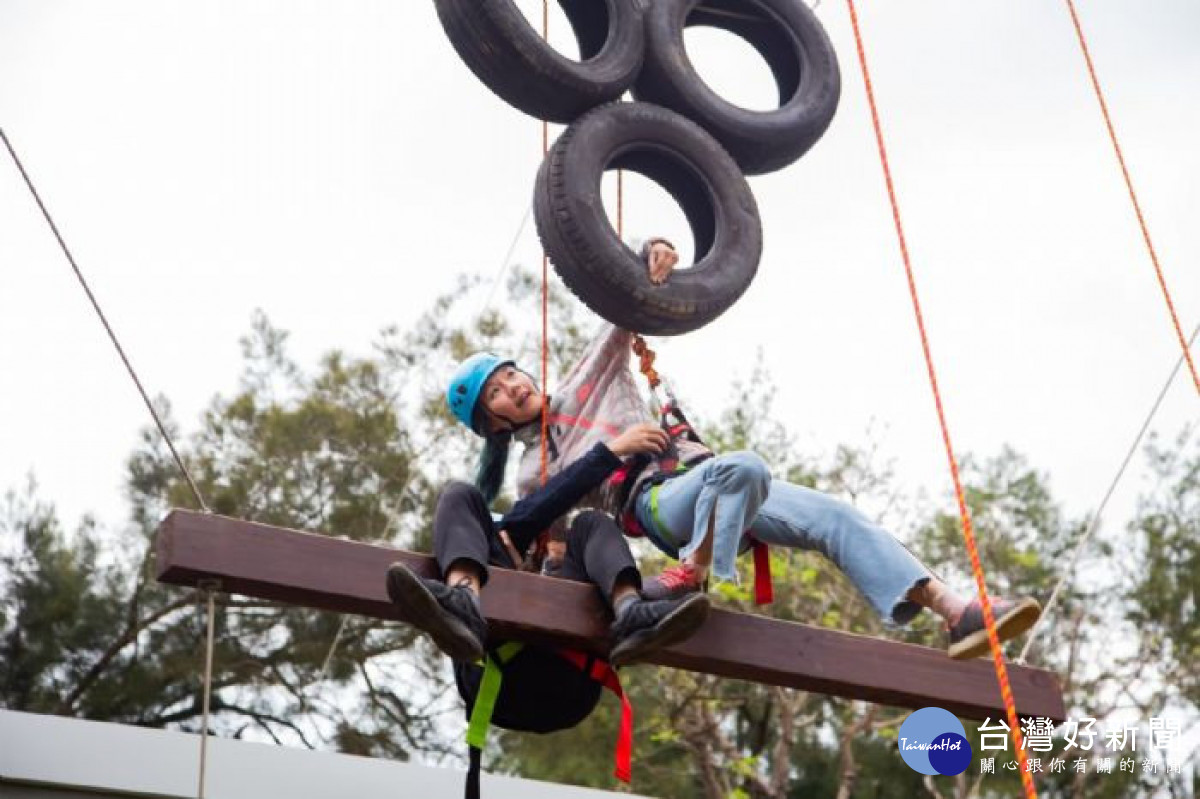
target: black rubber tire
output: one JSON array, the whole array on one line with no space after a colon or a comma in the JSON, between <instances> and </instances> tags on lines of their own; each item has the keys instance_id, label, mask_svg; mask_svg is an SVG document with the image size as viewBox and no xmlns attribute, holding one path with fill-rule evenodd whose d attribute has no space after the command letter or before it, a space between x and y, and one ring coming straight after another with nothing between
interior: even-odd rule
<instances>
[{"instance_id":1,"label":"black rubber tire","mask_svg":"<svg viewBox=\"0 0 1200 799\"><path fill-rule=\"evenodd\" d=\"M434 0L439 18L454 48L473 73L501 99L536 118L567 124L592 108L618 98L630 88L641 67L644 51L643 8L639 0L558 0L578 41L582 61L573 61L554 50L528 22L511 0Z\"/></svg>"},{"instance_id":2,"label":"black rubber tire","mask_svg":"<svg viewBox=\"0 0 1200 799\"><path fill-rule=\"evenodd\" d=\"M840 99L840 74L834 49L819 20L802 0L704 0L704 8L696 8L702 0L654 0L646 14L646 57L633 91L635 98L664 105L698 123L716 138L737 161L746 174L762 174L783 168L805 154L827 130ZM740 36L756 49L770 67L779 90L780 107L773 111L754 111L735 106L708 87L694 69L686 53L683 38L684 27L701 25L719 28Z\"/></svg>"},{"instance_id":3,"label":"black rubber tire","mask_svg":"<svg viewBox=\"0 0 1200 799\"><path fill-rule=\"evenodd\" d=\"M539 236L559 275L573 292L597 314L624 329L652 335L676 335L698 329L724 312L747 290L755 275L761 254L762 232L757 207L748 183L732 158L698 125L667 109L647 103L614 103L591 111L566 129L543 160L535 185L534 212ZM645 262L619 239L609 220L601 199L601 178L606 168L636 171L661 185L680 205L690 225L695 247L695 265L675 271L664 285L651 284Z\"/></svg>"}]
</instances>

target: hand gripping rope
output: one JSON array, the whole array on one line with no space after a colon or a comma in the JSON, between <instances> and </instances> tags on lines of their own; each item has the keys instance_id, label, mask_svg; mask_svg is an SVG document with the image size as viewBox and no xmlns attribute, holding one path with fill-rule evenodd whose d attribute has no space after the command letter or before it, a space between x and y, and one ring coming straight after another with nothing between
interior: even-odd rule
<instances>
[{"instance_id":1,"label":"hand gripping rope","mask_svg":"<svg viewBox=\"0 0 1200 799\"><path fill-rule=\"evenodd\" d=\"M905 270L944 445L948 459L961 519L963 534L970 557L971 565L981 603L994 665L1006 711L1012 737L1016 745L1019 761L1024 762L1026 757L1014 700L996 630L994 616L977 547L945 415L904 232L868 67L854 0L847 0L859 62L863 77L875 135L903 263ZM1031 774L1023 768L1020 772L1026 798L1036 799L1037 794Z\"/></svg>"}]
</instances>

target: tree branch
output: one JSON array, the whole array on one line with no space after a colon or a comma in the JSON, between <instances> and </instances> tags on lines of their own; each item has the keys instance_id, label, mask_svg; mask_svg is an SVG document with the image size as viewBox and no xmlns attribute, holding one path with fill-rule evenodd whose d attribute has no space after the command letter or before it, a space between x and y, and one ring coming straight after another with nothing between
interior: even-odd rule
<instances>
[{"instance_id":1,"label":"tree branch","mask_svg":"<svg viewBox=\"0 0 1200 799\"><path fill-rule=\"evenodd\" d=\"M126 629L97 660L80 680L75 687L62 701L55 713L68 716L74 709L75 705L86 691L97 681L112 661L123 649L136 640L141 631L173 612L187 606L192 602L189 596L167 604L162 608L139 621L132 622Z\"/></svg>"}]
</instances>

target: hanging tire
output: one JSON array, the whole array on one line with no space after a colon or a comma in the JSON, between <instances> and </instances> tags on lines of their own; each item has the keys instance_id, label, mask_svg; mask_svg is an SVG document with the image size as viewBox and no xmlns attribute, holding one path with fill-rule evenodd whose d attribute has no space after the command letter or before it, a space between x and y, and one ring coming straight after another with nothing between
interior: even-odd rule
<instances>
[{"instance_id":1,"label":"hanging tire","mask_svg":"<svg viewBox=\"0 0 1200 799\"><path fill-rule=\"evenodd\" d=\"M762 249L761 225L754 197L737 164L705 130L672 111L648 103L614 103L589 112L565 130L545 157L535 182L534 217L543 246L566 284L591 310L620 327L644 334L675 335L698 329L724 312L746 291L755 276ZM660 184L681 207L689 223L695 246L695 263L689 268L677 268L664 285L651 284L645 262L622 242L611 225L601 199L601 177L607 169L629 169Z\"/></svg>"},{"instance_id":2,"label":"hanging tire","mask_svg":"<svg viewBox=\"0 0 1200 799\"><path fill-rule=\"evenodd\" d=\"M644 48L643 8L639 0L558 0L575 35L583 61L573 61L554 50L528 22L512 0L434 0L439 18L455 50L474 74L500 98L536 118L567 124L595 106L617 99L630 88L641 67Z\"/></svg>"},{"instance_id":3,"label":"hanging tire","mask_svg":"<svg viewBox=\"0 0 1200 799\"><path fill-rule=\"evenodd\" d=\"M746 174L761 174L777 170L797 160L820 138L832 120L840 95L840 75L833 47L819 20L802 0L704 0L704 7L699 7L701 0L655 0L646 11L646 57L634 89L635 98L666 106L697 122L716 138L737 161ZM773 111L752 111L732 104L707 86L692 66L684 47L683 30L694 25L720 28L741 37L758 51L770 68L779 91L780 107Z\"/></svg>"}]
</instances>

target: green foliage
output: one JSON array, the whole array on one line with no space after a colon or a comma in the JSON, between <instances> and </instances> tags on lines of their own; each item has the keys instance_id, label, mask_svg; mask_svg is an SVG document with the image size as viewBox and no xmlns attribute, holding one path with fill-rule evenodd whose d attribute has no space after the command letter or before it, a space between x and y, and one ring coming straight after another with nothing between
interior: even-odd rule
<instances>
[{"instance_id":1,"label":"green foliage","mask_svg":"<svg viewBox=\"0 0 1200 799\"><path fill-rule=\"evenodd\" d=\"M1130 570L1130 603L1126 609L1126 618L1140 634L1142 651L1155 653L1167 695L1182 700L1193 707L1200 706L1200 628L1197 588L1200 584L1200 447L1187 448L1190 430L1179 436L1173 446L1163 446L1156 437L1147 448L1154 481L1154 488L1142 497L1138 514L1128 530L1135 543L1136 568Z\"/></svg>"},{"instance_id":2,"label":"green foliage","mask_svg":"<svg viewBox=\"0 0 1200 799\"><path fill-rule=\"evenodd\" d=\"M236 392L213 399L182 453L213 511L273 524L428 551L437 488L448 478L470 475L478 446L444 408L442 380L457 360L482 347L514 357L530 372L540 376L540 278L518 270L491 309L475 318L483 286L466 278L407 330L385 329L368 357L331 351L310 370L291 360L285 334L258 313L243 344L244 363ZM196 503L157 434L147 429L128 462L129 524L107 531L86 520L69 534L34 490L8 494L0 521L0 704L9 708L196 730L201 709L199 673L204 645L203 598L153 581L153 532L167 509ZM903 764L896 749L897 730L909 711L642 665L622 673L635 707L635 791L665 797L809 797L1009 796L1020 792L1015 771L979 778L979 757L963 777L926 780ZM219 735L250 735L361 754L439 762L463 757L461 708L444 660L407 627L218 595L213 714ZM1101 535L1087 550L1030 660L1062 676L1069 713L1107 718L1131 697L1145 716L1200 704L1195 586L1200 584L1200 455L1181 441L1148 448L1155 481L1130 528L1117 541ZM962 592L974 591L957 513L949 496L930 509L902 496L872 442L840 446L825 459L800 452L793 430L774 412L774 387L760 360L750 374L732 385L729 404L714 420L693 419L717 451L752 450L764 455L776 476L834 494L876 515L940 575ZM992 594L1047 596L1087 521L1066 518L1052 495L1049 478L1007 448L993 457L963 459L966 494ZM776 601L765 609L752 606L750 558L742 558L739 583L713 585L714 600L722 607L942 647L940 624L924 613L904 631L888 630L836 568L820 555L774 549L771 556ZM620 705L607 695L594 715L575 729L543 737L495 731L487 768L550 781L609 788ZM576 359L594 324L560 288L549 293L552 379ZM1149 793L1167 781L1138 775L1095 775L1045 775L1043 796L1117 797ZM651 574L665 565L663 557L641 548L643 570ZM184 440L165 403L159 403L174 438Z\"/></svg>"},{"instance_id":3,"label":"green foliage","mask_svg":"<svg viewBox=\"0 0 1200 799\"><path fill-rule=\"evenodd\" d=\"M36 500L31 487L25 494L7 493L0 522L0 539L15 545L15 550L4 557L3 636L0 640L0 703L13 708L56 707L88 669L90 653L104 651L109 631L119 626L121 620L113 599L120 589L115 570L101 564L100 547L93 525L86 520L72 537L62 531L51 506Z\"/></svg>"}]
</instances>

